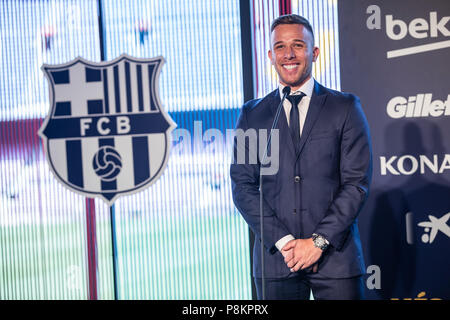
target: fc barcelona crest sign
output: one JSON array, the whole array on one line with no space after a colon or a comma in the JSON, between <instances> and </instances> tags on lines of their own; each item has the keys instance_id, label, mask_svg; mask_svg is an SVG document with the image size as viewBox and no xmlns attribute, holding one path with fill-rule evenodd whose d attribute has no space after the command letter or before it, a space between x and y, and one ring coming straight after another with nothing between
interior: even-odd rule
<instances>
[{"instance_id":1,"label":"fc barcelona crest sign","mask_svg":"<svg viewBox=\"0 0 450 320\"><path fill-rule=\"evenodd\" d=\"M89 197L102 197L110 206L120 195L131 194L141 190L157 180L162 173L167 163L170 149L171 133L176 125L162 107L158 95L158 83L160 71L165 59L161 57L146 59L137 59L124 54L114 60L108 62L96 63L79 58L62 65L42 65L50 86L50 111L38 133L43 139L45 152L50 167L57 179L73 191Z\"/></svg>"}]
</instances>

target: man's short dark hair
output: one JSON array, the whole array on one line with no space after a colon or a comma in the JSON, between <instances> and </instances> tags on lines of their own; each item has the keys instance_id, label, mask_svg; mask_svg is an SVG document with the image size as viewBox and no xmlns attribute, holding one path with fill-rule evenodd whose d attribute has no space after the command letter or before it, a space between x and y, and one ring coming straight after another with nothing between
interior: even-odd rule
<instances>
[{"instance_id":1,"label":"man's short dark hair","mask_svg":"<svg viewBox=\"0 0 450 320\"><path fill-rule=\"evenodd\" d=\"M270 28L271 32L279 25L286 24L296 24L303 25L305 28L311 32L313 40L313 44L314 42L314 34L313 29L311 25L308 20L301 16L296 14L287 14L278 17L273 21Z\"/></svg>"}]
</instances>

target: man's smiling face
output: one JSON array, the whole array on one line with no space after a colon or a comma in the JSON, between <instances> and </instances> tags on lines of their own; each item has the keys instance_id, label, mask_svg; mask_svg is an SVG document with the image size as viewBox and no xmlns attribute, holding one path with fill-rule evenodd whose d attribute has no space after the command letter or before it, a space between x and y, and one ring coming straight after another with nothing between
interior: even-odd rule
<instances>
[{"instance_id":1,"label":"man's smiling face","mask_svg":"<svg viewBox=\"0 0 450 320\"><path fill-rule=\"evenodd\" d=\"M302 25L298 24L281 24L274 29L271 35L271 50L269 50L268 55L278 74L281 83L286 86L290 86L294 90L298 89L306 81L310 78L312 70L312 63L315 62L319 53L319 49L313 45L313 37L309 30Z\"/></svg>"}]
</instances>

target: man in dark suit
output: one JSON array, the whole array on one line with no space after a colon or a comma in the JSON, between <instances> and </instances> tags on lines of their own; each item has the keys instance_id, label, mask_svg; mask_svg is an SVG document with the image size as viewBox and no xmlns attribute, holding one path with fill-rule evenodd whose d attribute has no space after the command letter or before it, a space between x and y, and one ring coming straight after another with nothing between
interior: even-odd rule
<instances>
[{"instance_id":1,"label":"man in dark suit","mask_svg":"<svg viewBox=\"0 0 450 320\"><path fill-rule=\"evenodd\" d=\"M285 86L291 86L291 93L283 104L277 126L279 139L273 139L271 145L279 143L278 168L277 173L263 176L263 236L264 250L261 249L259 181L262 155L266 146L258 140L258 161L251 163L236 160L252 158L251 140L235 137L234 160L230 170L234 203L256 236L253 252L253 271L258 297L262 297L262 274L261 255L264 254L265 299L309 299L311 289L315 299L361 299L363 291L362 275L365 269L357 223L357 217L368 195L372 169L371 145L368 124L357 97L325 88L311 78L312 65L318 57L319 49L315 47L313 31L308 21L297 15L284 15L273 21L271 28L271 48L268 55L279 76L280 87L261 99L252 100L244 104L237 125L237 131L244 132L266 130L270 132Z\"/></svg>"}]
</instances>

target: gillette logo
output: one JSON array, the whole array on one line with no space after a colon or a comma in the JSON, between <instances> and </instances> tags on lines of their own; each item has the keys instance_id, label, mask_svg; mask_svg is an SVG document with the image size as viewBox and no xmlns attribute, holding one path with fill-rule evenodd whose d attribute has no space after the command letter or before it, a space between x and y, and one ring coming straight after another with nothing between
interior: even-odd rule
<instances>
[{"instance_id":1,"label":"gillette logo","mask_svg":"<svg viewBox=\"0 0 450 320\"><path fill-rule=\"evenodd\" d=\"M433 117L450 116L450 93L445 101L437 99L433 100L431 93L426 93L424 94L419 94L415 96L411 96L407 98L400 96L395 97L390 100L387 105L387 113L390 117L395 119L404 118Z\"/></svg>"}]
</instances>

